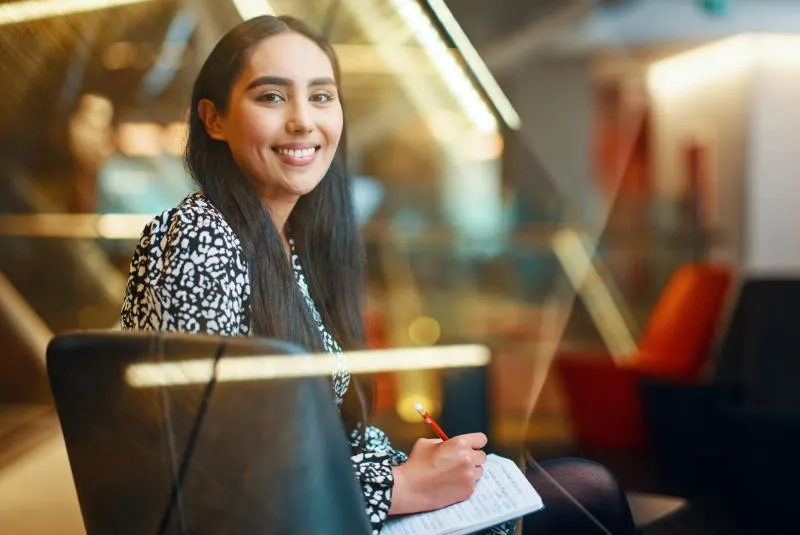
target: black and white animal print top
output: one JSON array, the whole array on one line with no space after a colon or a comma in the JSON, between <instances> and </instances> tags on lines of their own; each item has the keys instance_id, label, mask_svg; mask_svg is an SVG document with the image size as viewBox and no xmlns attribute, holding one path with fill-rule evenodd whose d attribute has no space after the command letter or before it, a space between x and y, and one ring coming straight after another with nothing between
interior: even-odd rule
<instances>
[{"instance_id":1,"label":"black and white animal print top","mask_svg":"<svg viewBox=\"0 0 800 535\"><path fill-rule=\"evenodd\" d=\"M146 227L134 252L121 313L122 329L173 331L233 336L250 334L247 309L251 291L244 251L237 237L222 215L201 192L186 198L177 208L166 211L152 220ZM365 431L360 450L351 460L362 488L373 533L377 534L388 516L393 482L391 467L402 463L407 459L406 455L392 447L387 436L382 430L370 426ZM297 284L308 305L325 347L335 360L332 383L336 403L340 404L349 386L350 376L340 347L328 332L312 299L304 276L300 259L292 244L292 260Z\"/></svg>"},{"instance_id":2,"label":"black and white animal print top","mask_svg":"<svg viewBox=\"0 0 800 535\"><path fill-rule=\"evenodd\" d=\"M241 243L222 215L202 192L187 197L180 205L157 216L145 228L133 256L121 313L122 329L171 331L236 336L250 336L249 313L250 286L247 263ZM351 460L362 489L373 534L378 534L387 518L392 496L393 480L392 467L407 461L407 455L393 448L386 434L380 429L368 426L358 453L352 456ZM340 346L327 330L308 289L300 258L290 240L292 263L297 284L308 306L326 349L336 361L331 379L336 404L340 405L350 383L350 376ZM505 535L513 530L513 524L494 527L486 533ZM358 443L356 430L353 435L353 446Z\"/></svg>"}]
</instances>

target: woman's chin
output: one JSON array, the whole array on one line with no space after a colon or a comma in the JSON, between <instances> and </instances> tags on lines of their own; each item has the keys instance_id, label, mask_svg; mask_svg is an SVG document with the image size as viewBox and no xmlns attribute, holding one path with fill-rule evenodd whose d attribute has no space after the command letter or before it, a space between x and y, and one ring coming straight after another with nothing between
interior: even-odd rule
<instances>
[{"instance_id":1,"label":"woman's chin","mask_svg":"<svg viewBox=\"0 0 800 535\"><path fill-rule=\"evenodd\" d=\"M286 191L299 196L306 195L314 190L321 182L324 176L310 177L312 176L301 176L287 182L285 187Z\"/></svg>"},{"instance_id":2,"label":"woman's chin","mask_svg":"<svg viewBox=\"0 0 800 535\"><path fill-rule=\"evenodd\" d=\"M319 185L320 181L319 180L315 181L312 181L292 184L287 188L287 192L298 197L306 195L310 193Z\"/></svg>"}]
</instances>

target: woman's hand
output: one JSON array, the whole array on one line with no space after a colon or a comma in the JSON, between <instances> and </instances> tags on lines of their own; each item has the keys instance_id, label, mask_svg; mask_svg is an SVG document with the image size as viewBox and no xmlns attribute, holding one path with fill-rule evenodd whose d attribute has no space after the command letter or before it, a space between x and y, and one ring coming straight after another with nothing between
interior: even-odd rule
<instances>
[{"instance_id":1,"label":"woman's hand","mask_svg":"<svg viewBox=\"0 0 800 535\"><path fill-rule=\"evenodd\" d=\"M413 513L438 509L465 500L471 496L477 482L483 474L483 465L486 460L486 455L481 449L487 444L487 436L481 432L455 436L444 442L439 439L421 439L417 440L405 463L393 468L394 484L389 515Z\"/></svg>"}]
</instances>

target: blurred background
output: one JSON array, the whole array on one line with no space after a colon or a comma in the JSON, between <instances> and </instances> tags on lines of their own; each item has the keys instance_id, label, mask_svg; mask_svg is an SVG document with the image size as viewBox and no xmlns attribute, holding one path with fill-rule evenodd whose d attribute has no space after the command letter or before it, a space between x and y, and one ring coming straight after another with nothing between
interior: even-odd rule
<instances>
[{"instance_id":1,"label":"blurred background","mask_svg":"<svg viewBox=\"0 0 800 535\"><path fill-rule=\"evenodd\" d=\"M800 369L796 322L800 293L800 155L794 134L800 118L800 1L777 0L0 0L0 309L0 525L5 533L83 533L45 372L44 350L52 335L75 329L116 328L130 257L145 222L195 189L182 164L186 111L193 79L216 41L239 21L263 13L291 14L307 20L330 36L342 65L353 193L368 252L368 335L371 348L481 343L492 349L491 365L477 373L409 372L377 375L375 419L403 449L428 432L413 411L413 401L423 401L451 431L487 431L493 450L528 462L575 454L607 463L628 490L687 498L688 507L670 528L654 526L649 533L778 533L795 526L800 434Z\"/></svg>"}]
</instances>

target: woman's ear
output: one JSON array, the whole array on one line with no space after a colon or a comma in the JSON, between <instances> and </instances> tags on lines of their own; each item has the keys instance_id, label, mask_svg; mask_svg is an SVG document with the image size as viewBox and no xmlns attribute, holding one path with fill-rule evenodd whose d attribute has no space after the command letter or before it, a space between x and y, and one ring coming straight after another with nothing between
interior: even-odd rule
<instances>
[{"instance_id":1,"label":"woman's ear","mask_svg":"<svg viewBox=\"0 0 800 535\"><path fill-rule=\"evenodd\" d=\"M201 99L197 105L197 110L200 118L203 122L208 135L213 139L221 141L226 141L224 129L224 119L217 109L214 103L207 99Z\"/></svg>"}]
</instances>

